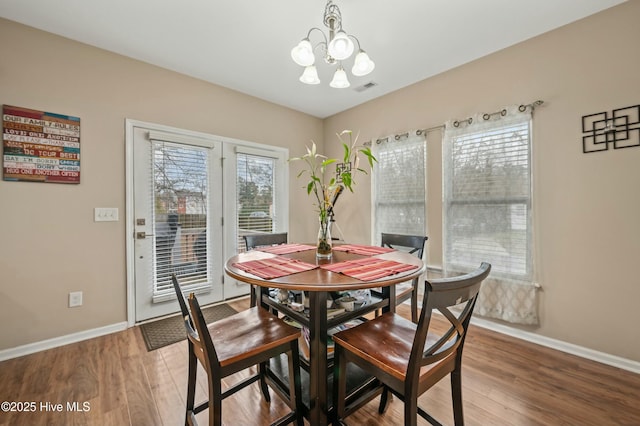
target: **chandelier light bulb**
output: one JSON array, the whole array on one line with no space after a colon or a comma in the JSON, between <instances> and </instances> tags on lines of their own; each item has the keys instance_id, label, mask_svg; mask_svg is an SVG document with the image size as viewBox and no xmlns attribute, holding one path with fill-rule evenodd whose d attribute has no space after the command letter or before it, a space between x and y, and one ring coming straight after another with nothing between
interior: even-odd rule
<instances>
[{"instance_id":1,"label":"chandelier light bulb","mask_svg":"<svg viewBox=\"0 0 640 426\"><path fill-rule=\"evenodd\" d=\"M313 48L309 40L310 39L303 39L300 43L291 50L291 56L295 63L301 66L305 66L306 67L312 65L315 61L315 57L313 53Z\"/></svg>"},{"instance_id":2,"label":"chandelier light bulb","mask_svg":"<svg viewBox=\"0 0 640 426\"><path fill-rule=\"evenodd\" d=\"M319 84L320 80L318 76L316 67L313 65L311 65L306 67L303 73L299 79L302 83L313 85Z\"/></svg>"},{"instance_id":3,"label":"chandelier light bulb","mask_svg":"<svg viewBox=\"0 0 640 426\"><path fill-rule=\"evenodd\" d=\"M350 85L346 73L341 65L340 65L338 69L337 69L331 82L330 81L330 86L334 88L348 88Z\"/></svg>"},{"instance_id":4,"label":"chandelier light bulb","mask_svg":"<svg viewBox=\"0 0 640 426\"><path fill-rule=\"evenodd\" d=\"M352 74L356 76L363 76L369 74L375 68L375 64L363 50L360 50L358 54L356 55L353 68L352 69Z\"/></svg>"},{"instance_id":5,"label":"chandelier light bulb","mask_svg":"<svg viewBox=\"0 0 640 426\"><path fill-rule=\"evenodd\" d=\"M328 51L329 55L338 60L342 60L346 59L351 56L354 50L354 44L348 36L343 30L339 30L336 34L334 38L330 42L328 46Z\"/></svg>"}]
</instances>

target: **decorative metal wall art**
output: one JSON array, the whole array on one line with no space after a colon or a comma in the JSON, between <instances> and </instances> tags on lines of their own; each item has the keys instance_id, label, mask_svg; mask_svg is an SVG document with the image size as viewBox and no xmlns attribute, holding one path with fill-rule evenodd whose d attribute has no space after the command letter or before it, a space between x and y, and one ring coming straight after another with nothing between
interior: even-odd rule
<instances>
[{"instance_id":1,"label":"decorative metal wall art","mask_svg":"<svg viewBox=\"0 0 640 426\"><path fill-rule=\"evenodd\" d=\"M337 184L342 182L342 174L346 172L350 172L351 170L351 162L346 162L348 163L337 163L336 166L336 180Z\"/></svg>"},{"instance_id":2,"label":"decorative metal wall art","mask_svg":"<svg viewBox=\"0 0 640 426\"><path fill-rule=\"evenodd\" d=\"M636 105L623 108L615 109L610 113L604 112L582 116L583 148L583 153L589 153L609 150L611 145L615 149L634 147L640 147L640 105Z\"/></svg>"}]
</instances>

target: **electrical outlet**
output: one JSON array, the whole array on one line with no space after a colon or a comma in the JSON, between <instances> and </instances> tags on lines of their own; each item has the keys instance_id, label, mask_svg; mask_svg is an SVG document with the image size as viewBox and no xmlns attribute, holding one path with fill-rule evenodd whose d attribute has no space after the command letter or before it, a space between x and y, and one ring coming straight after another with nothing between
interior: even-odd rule
<instances>
[{"instance_id":1,"label":"electrical outlet","mask_svg":"<svg viewBox=\"0 0 640 426\"><path fill-rule=\"evenodd\" d=\"M83 303L83 294L80 290L80 292L70 292L69 295L69 307L77 307L82 305Z\"/></svg>"}]
</instances>

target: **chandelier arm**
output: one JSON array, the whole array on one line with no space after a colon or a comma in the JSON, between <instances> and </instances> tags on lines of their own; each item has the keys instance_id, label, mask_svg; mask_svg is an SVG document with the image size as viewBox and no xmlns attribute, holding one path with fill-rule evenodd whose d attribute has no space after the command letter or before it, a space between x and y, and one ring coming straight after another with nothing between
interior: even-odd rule
<instances>
[{"instance_id":1,"label":"chandelier arm","mask_svg":"<svg viewBox=\"0 0 640 426\"><path fill-rule=\"evenodd\" d=\"M351 34L347 34L347 36L355 40L358 46L358 51L362 51L360 43L358 39L358 38Z\"/></svg>"},{"instance_id":2,"label":"chandelier arm","mask_svg":"<svg viewBox=\"0 0 640 426\"><path fill-rule=\"evenodd\" d=\"M310 36L313 31L313 30L317 30L322 36L324 40L324 44L326 45L328 44L326 35L324 33L320 28L316 27L312 27L308 32L307 36L306 38L310 40Z\"/></svg>"},{"instance_id":3,"label":"chandelier arm","mask_svg":"<svg viewBox=\"0 0 640 426\"><path fill-rule=\"evenodd\" d=\"M313 30L317 30L323 37L323 41L318 42L313 48L314 52L319 49L326 63L333 64L335 63L335 60L329 55L328 50L328 44L329 42L326 35L322 29L316 27L312 27L309 31L307 35L307 39L310 40L310 36Z\"/></svg>"}]
</instances>

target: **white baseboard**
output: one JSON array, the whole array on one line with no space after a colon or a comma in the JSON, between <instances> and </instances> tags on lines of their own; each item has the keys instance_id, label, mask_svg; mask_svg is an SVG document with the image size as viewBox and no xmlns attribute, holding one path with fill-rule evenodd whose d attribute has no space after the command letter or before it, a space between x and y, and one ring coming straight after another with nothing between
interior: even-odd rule
<instances>
[{"instance_id":1,"label":"white baseboard","mask_svg":"<svg viewBox=\"0 0 640 426\"><path fill-rule=\"evenodd\" d=\"M11 359L53 348L109 334L127 329L127 321L106 326L83 331L67 335L45 340L7 349L0 350L0 361Z\"/></svg>"},{"instance_id":2,"label":"white baseboard","mask_svg":"<svg viewBox=\"0 0 640 426\"><path fill-rule=\"evenodd\" d=\"M494 331L536 344L591 360L635 373L640 375L640 362L620 357L551 338L534 333L521 330L478 317L473 316L471 322L475 325ZM429 266L428 271L434 273L441 273L442 269L441 266ZM420 300L417 306L421 307ZM403 303L409 303L408 300Z\"/></svg>"},{"instance_id":3,"label":"white baseboard","mask_svg":"<svg viewBox=\"0 0 640 426\"><path fill-rule=\"evenodd\" d=\"M567 353L639 374L640 374L640 362L635 361L605 353L547 337L513 328L480 318L473 317L471 321L474 325L537 344ZM0 350L0 361L6 360L73 343L127 329L127 322L121 322L115 324L75 333L8 349Z\"/></svg>"},{"instance_id":4,"label":"white baseboard","mask_svg":"<svg viewBox=\"0 0 640 426\"><path fill-rule=\"evenodd\" d=\"M474 325L537 344L584 358L629 371L640 375L640 362L597 351L573 344L517 329L480 318L472 317L472 322Z\"/></svg>"}]
</instances>

